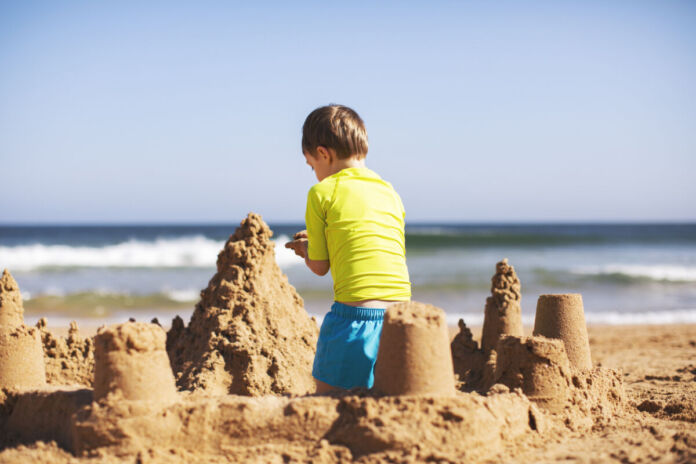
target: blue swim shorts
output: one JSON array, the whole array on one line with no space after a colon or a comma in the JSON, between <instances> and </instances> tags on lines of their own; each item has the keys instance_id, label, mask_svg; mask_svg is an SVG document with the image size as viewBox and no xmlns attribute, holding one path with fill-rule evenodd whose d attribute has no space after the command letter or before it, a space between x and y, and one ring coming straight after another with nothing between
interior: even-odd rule
<instances>
[{"instance_id":1,"label":"blue swim shorts","mask_svg":"<svg viewBox=\"0 0 696 464\"><path fill-rule=\"evenodd\" d=\"M374 380L374 367L377 356L385 309L354 307L340 303L334 302L329 313L325 317L321 326L312 373L313 377L329 385L346 389L357 387L372 387Z\"/></svg>"}]
</instances>

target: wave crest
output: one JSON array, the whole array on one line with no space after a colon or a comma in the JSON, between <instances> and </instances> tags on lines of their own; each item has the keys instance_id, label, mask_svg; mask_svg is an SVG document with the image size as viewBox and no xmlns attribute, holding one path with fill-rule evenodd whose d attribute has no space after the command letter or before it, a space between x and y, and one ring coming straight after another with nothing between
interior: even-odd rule
<instances>
[{"instance_id":1,"label":"wave crest","mask_svg":"<svg viewBox=\"0 0 696 464\"><path fill-rule=\"evenodd\" d=\"M636 265L611 264L602 266L592 266L577 268L572 273L589 276L611 276L624 277L632 279L674 282L696 282L696 267L690 266L666 265Z\"/></svg>"},{"instance_id":2,"label":"wave crest","mask_svg":"<svg viewBox=\"0 0 696 464\"><path fill-rule=\"evenodd\" d=\"M175 238L160 238L153 241L131 240L116 244L98 247L36 244L13 246L0 246L0 266L15 271L29 271L54 268L94 267L99 268L214 268L218 254L224 245L224 241L213 240L200 235ZM289 239L283 235L274 240L277 262L282 268L301 262L290 249L285 249L283 243Z\"/></svg>"}]
</instances>

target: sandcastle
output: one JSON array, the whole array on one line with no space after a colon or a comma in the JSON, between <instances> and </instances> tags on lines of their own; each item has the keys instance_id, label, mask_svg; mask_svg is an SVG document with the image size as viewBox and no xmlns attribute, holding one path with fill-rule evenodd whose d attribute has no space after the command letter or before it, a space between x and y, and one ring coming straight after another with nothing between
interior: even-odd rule
<instances>
[{"instance_id":1,"label":"sandcastle","mask_svg":"<svg viewBox=\"0 0 696 464\"><path fill-rule=\"evenodd\" d=\"M130 322L99 330L93 342L81 339L74 323L66 341L54 337L45 330L45 320L35 329L22 325L20 292L9 273L3 274L0 312L11 334L33 333L33 345L33 359L43 361L37 332L41 331L47 355L53 352L52 367L64 365L69 374L53 376L55 382L87 379L91 358L95 362L93 389L72 385L53 385L37 388L40 378L11 393L0 387L0 445L54 441L73 455L116 459L149 457L185 461L195 456L210 461L223 455L227 460L346 462L356 460L371 462L412 460L497 460L497 450L556 426L582 430L620 410L624 402L620 374L606 369L573 370L563 340L505 334L515 329L519 315L519 281L506 261L499 262L486 312L489 334L498 333L494 349L481 350L463 321L450 349L444 311L428 304L409 302L392 305L386 313L372 391L359 390L328 395L305 395L312 392L311 365L318 328L302 308L302 302L275 264L269 230L257 215L250 215L230 238L218 258L218 270L203 293L187 328L178 318L167 335L159 325ZM455 390L455 370L460 376L460 390L478 390L481 394L460 393ZM175 377L181 389L194 390L193 394L176 392ZM15 359L0 366L18 366L21 360Z\"/></svg>"},{"instance_id":2,"label":"sandcastle","mask_svg":"<svg viewBox=\"0 0 696 464\"><path fill-rule=\"evenodd\" d=\"M431 305L414 302L406 302L393 305L386 310L375 370L374 391L388 395L454 395L455 391L451 352L448 343L448 333L444 311Z\"/></svg>"},{"instance_id":3,"label":"sandcastle","mask_svg":"<svg viewBox=\"0 0 696 464\"><path fill-rule=\"evenodd\" d=\"M165 348L166 336L162 328L155 324L127 322L98 332L95 338L95 366L94 399L101 400L112 394L127 400L172 401L176 398L176 389L173 375Z\"/></svg>"},{"instance_id":4,"label":"sandcastle","mask_svg":"<svg viewBox=\"0 0 696 464\"><path fill-rule=\"evenodd\" d=\"M318 334L317 324L305 311L303 301L277 266L271 231L259 215L251 213L229 239L218 256L216 273L204 289L187 328L180 318L175 319L167 336L167 348L179 388L187 390L204 390L214 393L231 393L255 396L269 394L304 394L314 391L315 385L311 372Z\"/></svg>"},{"instance_id":5,"label":"sandcastle","mask_svg":"<svg viewBox=\"0 0 696 464\"><path fill-rule=\"evenodd\" d=\"M582 298L581 294L549 294L540 296L538 300L533 334L561 340L564 344L571 367L578 370L587 370L592 368L592 364L588 337L584 314Z\"/></svg>"},{"instance_id":6,"label":"sandcastle","mask_svg":"<svg viewBox=\"0 0 696 464\"><path fill-rule=\"evenodd\" d=\"M46 382L46 378L42 344L38 329L24 326L22 300L18 285L6 268L0 280L0 388L9 388L13 389L43 386Z\"/></svg>"}]
</instances>

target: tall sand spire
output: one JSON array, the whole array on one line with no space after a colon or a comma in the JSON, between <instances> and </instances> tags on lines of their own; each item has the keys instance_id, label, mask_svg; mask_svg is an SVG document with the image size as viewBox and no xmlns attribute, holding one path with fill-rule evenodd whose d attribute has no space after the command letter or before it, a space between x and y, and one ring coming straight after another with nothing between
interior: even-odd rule
<instances>
[{"instance_id":1,"label":"tall sand spire","mask_svg":"<svg viewBox=\"0 0 696 464\"><path fill-rule=\"evenodd\" d=\"M245 395L288 394L305 394L314 390L311 370L318 334L317 324L304 310L303 301L276 264L272 232L259 215L251 213L229 239L218 256L216 273L204 289L187 328L179 317L174 320L167 338L167 348L179 387L188 390L202 389L212 392L226 392Z\"/></svg>"}]
</instances>

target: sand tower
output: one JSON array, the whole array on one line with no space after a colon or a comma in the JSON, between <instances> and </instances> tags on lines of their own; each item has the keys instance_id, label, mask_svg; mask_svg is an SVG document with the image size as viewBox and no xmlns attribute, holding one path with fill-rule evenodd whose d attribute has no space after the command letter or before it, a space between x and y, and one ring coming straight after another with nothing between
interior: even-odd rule
<instances>
[{"instance_id":1,"label":"sand tower","mask_svg":"<svg viewBox=\"0 0 696 464\"><path fill-rule=\"evenodd\" d=\"M592 369L592 364L588 337L584 314L582 298L581 294L552 294L548 295L541 295L538 300L533 335L540 335L549 338L559 339L563 341L572 368L579 370Z\"/></svg>"},{"instance_id":2,"label":"sand tower","mask_svg":"<svg viewBox=\"0 0 696 464\"><path fill-rule=\"evenodd\" d=\"M502 383L511 389L520 388L532 400L544 408L553 412L564 409L568 397L571 385L571 372L564 346L560 340L549 339L542 337L528 337L502 336L496 348L497 355L494 375L487 388L496 383Z\"/></svg>"},{"instance_id":3,"label":"sand tower","mask_svg":"<svg viewBox=\"0 0 696 464\"><path fill-rule=\"evenodd\" d=\"M203 390L219 394L229 393L255 396L273 394L306 394L314 391L315 385L311 372L319 329L316 323L305 311L303 301L278 267L275 256L275 245L271 238L272 232L259 215L251 213L229 238L217 259L217 271L204 290L187 327L179 317L175 319L167 337L167 348L179 387L188 390Z\"/></svg>"},{"instance_id":4,"label":"sand tower","mask_svg":"<svg viewBox=\"0 0 696 464\"><path fill-rule=\"evenodd\" d=\"M386 311L375 371L374 391L389 395L454 395L455 389L453 366L446 320L444 311L431 305L414 302L404 302L392 306Z\"/></svg>"},{"instance_id":5,"label":"sand tower","mask_svg":"<svg viewBox=\"0 0 696 464\"><path fill-rule=\"evenodd\" d=\"M5 269L0 280L0 388L29 388L41 386L46 383L46 378L43 351L39 330L24 325L22 300L18 285L7 269Z\"/></svg>"},{"instance_id":6,"label":"sand tower","mask_svg":"<svg viewBox=\"0 0 696 464\"><path fill-rule=\"evenodd\" d=\"M495 349L499 338L504 335L522 336L521 305L520 307L521 295L520 282L514 270L513 266L509 264L507 258L496 264L496 274L492 277L491 294L486 301L481 346L485 354Z\"/></svg>"},{"instance_id":7,"label":"sand tower","mask_svg":"<svg viewBox=\"0 0 696 464\"><path fill-rule=\"evenodd\" d=\"M176 389L173 375L165 348L166 335L162 328L154 324L129 322L99 331L95 338L95 366L94 397L97 401L112 393L127 400L172 401L176 400Z\"/></svg>"}]
</instances>

